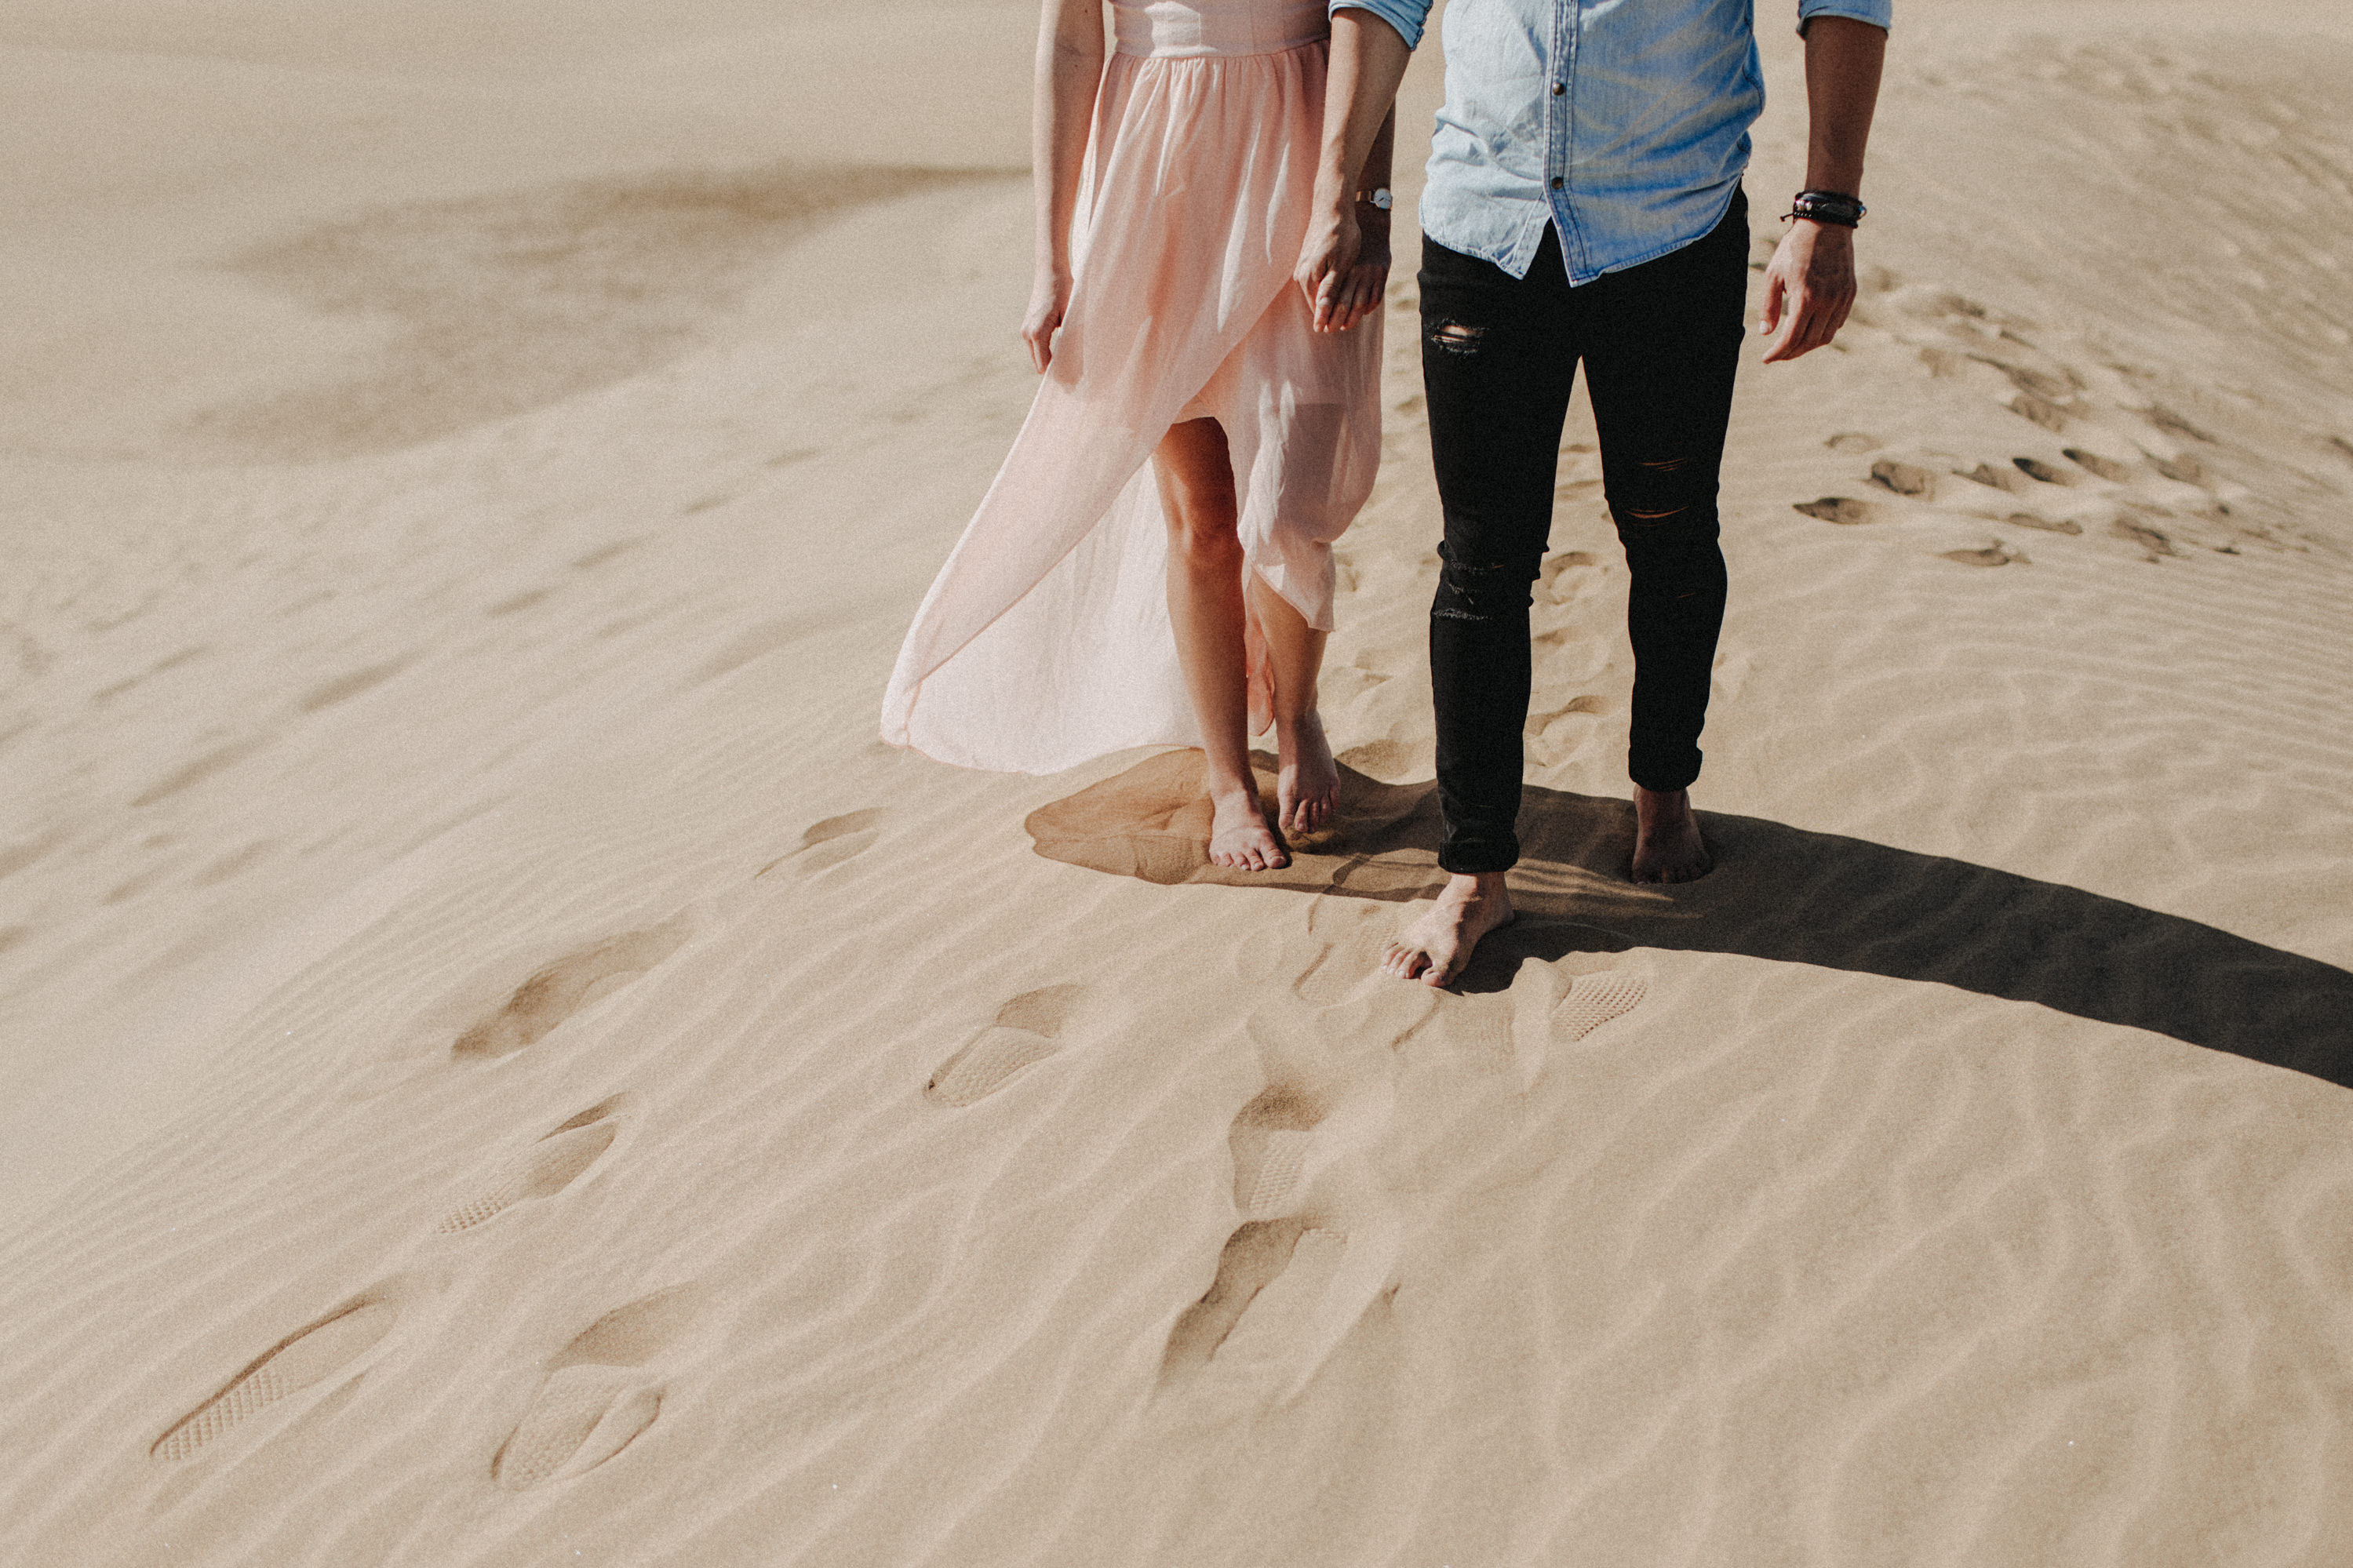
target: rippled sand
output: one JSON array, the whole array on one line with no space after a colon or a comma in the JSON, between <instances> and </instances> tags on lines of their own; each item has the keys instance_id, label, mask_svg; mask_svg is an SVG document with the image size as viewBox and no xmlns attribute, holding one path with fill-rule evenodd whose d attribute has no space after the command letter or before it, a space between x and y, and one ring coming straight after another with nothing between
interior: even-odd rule
<instances>
[{"instance_id":1,"label":"rippled sand","mask_svg":"<svg viewBox=\"0 0 2353 1568\"><path fill-rule=\"evenodd\" d=\"M35 4L0 19L0 106L27 219L0 241L19 312L0 384L0 1558L37 1564L2335 1564L2353 1560L2353 328L2338 236L2353 231L2353 36L2291 7L1965 4L1902 16L1873 157L1864 297L1835 351L1744 372L1723 491L1734 590L1699 795L1723 867L1687 888L1626 884L1624 587L1583 404L1572 411L1538 611L1524 918L1446 994L1369 973L1403 903L1436 881L1424 629L1436 542L1408 256L1392 293L1385 477L1347 542L1324 705L1348 771L1340 827L1275 878L1213 871L1190 754L1127 754L1047 780L958 773L875 742L878 698L902 626L1026 409L1028 11L598 3L561 19L416 0L335 18L287 4ZM1756 230L1796 174L1803 101L1785 20L1767 6ZM1436 102L1434 49L1408 82L1409 124Z\"/></svg>"}]
</instances>

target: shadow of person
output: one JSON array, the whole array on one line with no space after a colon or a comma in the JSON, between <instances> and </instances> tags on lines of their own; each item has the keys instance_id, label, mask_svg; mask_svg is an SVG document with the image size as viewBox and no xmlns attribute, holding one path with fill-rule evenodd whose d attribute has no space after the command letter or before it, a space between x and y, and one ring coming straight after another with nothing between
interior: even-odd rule
<instances>
[{"instance_id":1,"label":"shadow of person","mask_svg":"<svg viewBox=\"0 0 2353 1568\"><path fill-rule=\"evenodd\" d=\"M1522 960L1642 947L1723 952L1945 984L2155 1033L2353 1087L2353 973L2187 920L1993 868L1737 815L1703 814L1718 867L1707 879L1672 887L1638 886L1624 880L1634 833L1631 804L1528 785L1521 816L1524 857L1510 882L1518 921L1485 940L1459 985L1472 992L1506 987ZM1161 752L1116 776L1031 813L1025 825L1042 857L1156 883L1202 882L1395 901L1433 895L1444 879L1436 859L1440 824L1434 783L1388 785L1345 766L1334 826L1294 846L1291 866L1252 874L1213 867L1205 858L1210 817L1198 751Z\"/></svg>"}]
</instances>

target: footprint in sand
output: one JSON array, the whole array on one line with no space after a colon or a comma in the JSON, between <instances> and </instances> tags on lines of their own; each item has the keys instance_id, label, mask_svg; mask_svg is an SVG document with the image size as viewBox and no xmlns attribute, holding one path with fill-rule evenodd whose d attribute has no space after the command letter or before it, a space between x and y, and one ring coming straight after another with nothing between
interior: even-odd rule
<instances>
[{"instance_id":1,"label":"footprint in sand","mask_svg":"<svg viewBox=\"0 0 2353 1568\"><path fill-rule=\"evenodd\" d=\"M1567 994L1553 1010L1550 1027L1555 1037L1569 1044L1579 1041L1603 1025L1632 1010L1643 1000L1648 985L1641 975L1620 971L1605 971L1577 977Z\"/></svg>"},{"instance_id":2,"label":"footprint in sand","mask_svg":"<svg viewBox=\"0 0 2353 1568\"><path fill-rule=\"evenodd\" d=\"M1926 498L1933 493L1935 479L1931 471L1920 466L1886 458L1873 463L1871 469L1872 481L1899 495Z\"/></svg>"},{"instance_id":3,"label":"footprint in sand","mask_svg":"<svg viewBox=\"0 0 2353 1568\"><path fill-rule=\"evenodd\" d=\"M191 1458L199 1449L260 1411L342 1371L383 1339L394 1324L398 1313L397 1283L387 1281L285 1338L244 1368L220 1390L167 1429L151 1447L151 1456L159 1461L176 1462Z\"/></svg>"},{"instance_id":4,"label":"footprint in sand","mask_svg":"<svg viewBox=\"0 0 2353 1568\"><path fill-rule=\"evenodd\" d=\"M1985 486L2013 493L2028 489L2028 481L2014 468L1999 467L1989 462L1980 462L1975 468L1968 470L1954 469L1957 476Z\"/></svg>"},{"instance_id":5,"label":"footprint in sand","mask_svg":"<svg viewBox=\"0 0 2353 1568\"><path fill-rule=\"evenodd\" d=\"M2179 558L2183 553L2167 534L2152 526L2120 517L2110 523L2108 531L2111 536L2143 550L2146 562L2156 563L2166 557Z\"/></svg>"},{"instance_id":6,"label":"footprint in sand","mask_svg":"<svg viewBox=\"0 0 2353 1568\"><path fill-rule=\"evenodd\" d=\"M2074 482L2073 476L2052 465L2030 457L2013 457L2012 462L2016 468L2037 481L2055 485L2068 485Z\"/></svg>"},{"instance_id":7,"label":"footprint in sand","mask_svg":"<svg viewBox=\"0 0 2353 1568\"><path fill-rule=\"evenodd\" d=\"M2067 519L2054 520L2043 518L2037 514L2013 510L2005 520L2013 526L2069 535L2081 535L2084 530L2079 522Z\"/></svg>"},{"instance_id":8,"label":"footprint in sand","mask_svg":"<svg viewBox=\"0 0 2353 1568\"><path fill-rule=\"evenodd\" d=\"M627 985L660 963L684 943L691 931L688 920L680 916L653 928L608 938L541 968L520 984L498 1010L459 1035L450 1050L454 1059L501 1058L528 1047L598 999Z\"/></svg>"},{"instance_id":9,"label":"footprint in sand","mask_svg":"<svg viewBox=\"0 0 2353 1568\"><path fill-rule=\"evenodd\" d=\"M2069 460L2102 479L2116 483L2128 482L2133 476L2127 464L2083 448L2071 447L2063 449L2063 454Z\"/></svg>"},{"instance_id":10,"label":"footprint in sand","mask_svg":"<svg viewBox=\"0 0 2353 1568\"><path fill-rule=\"evenodd\" d=\"M1841 525L1867 524L1878 521L1881 515L1880 510L1868 502L1841 497L1823 497L1814 501L1794 504L1794 510L1805 515Z\"/></svg>"},{"instance_id":11,"label":"footprint in sand","mask_svg":"<svg viewBox=\"0 0 2353 1568\"><path fill-rule=\"evenodd\" d=\"M1058 1037L1085 989L1076 984L1060 984L1025 993L1003 1004L993 1021L941 1065L927 1083L923 1093L934 1103L955 1108L966 1107L993 1093L1022 1071L1059 1051Z\"/></svg>"},{"instance_id":12,"label":"footprint in sand","mask_svg":"<svg viewBox=\"0 0 2353 1568\"><path fill-rule=\"evenodd\" d=\"M628 1096L615 1096L578 1114L550 1131L513 1161L474 1197L444 1215L435 1227L439 1234L452 1234L475 1228L518 1205L554 1195L568 1187L604 1154L620 1130L616 1115L627 1104Z\"/></svg>"},{"instance_id":13,"label":"footprint in sand","mask_svg":"<svg viewBox=\"0 0 2353 1568\"><path fill-rule=\"evenodd\" d=\"M1210 1289L1179 1317L1169 1334L1163 1366L1163 1382L1205 1367L1231 1336L1260 1295L1290 1269L1301 1244L1312 1236L1311 1258L1345 1246L1345 1236L1312 1227L1304 1218L1295 1217L1248 1221L1231 1233L1222 1250Z\"/></svg>"},{"instance_id":14,"label":"footprint in sand","mask_svg":"<svg viewBox=\"0 0 2353 1568\"><path fill-rule=\"evenodd\" d=\"M2070 411L2063 405L2031 392L2021 391L2008 405L2013 412L2042 427L2056 432L2064 430Z\"/></svg>"},{"instance_id":15,"label":"footprint in sand","mask_svg":"<svg viewBox=\"0 0 2353 1568\"><path fill-rule=\"evenodd\" d=\"M1399 1249L1400 1231L1392 1222L1356 1235L1293 1216L1246 1222L1229 1236L1209 1290L1180 1316L1169 1333L1161 1375L1162 1386L1198 1381L1283 1400L1298 1394L1365 1314L1392 1290L1391 1276Z\"/></svg>"},{"instance_id":16,"label":"footprint in sand","mask_svg":"<svg viewBox=\"0 0 2353 1568\"><path fill-rule=\"evenodd\" d=\"M880 808L868 808L824 819L805 830L798 848L763 868L755 876L763 876L787 865L801 876L809 876L848 860L870 847L876 838L885 813Z\"/></svg>"},{"instance_id":17,"label":"footprint in sand","mask_svg":"<svg viewBox=\"0 0 2353 1568\"><path fill-rule=\"evenodd\" d=\"M1265 1216L1280 1214L1301 1186L1315 1141L1314 1131L1329 1110L1320 1098L1295 1085L1272 1083L1241 1110L1231 1125L1229 1140L1233 1166L1235 1207L1246 1216Z\"/></svg>"},{"instance_id":18,"label":"footprint in sand","mask_svg":"<svg viewBox=\"0 0 2353 1568\"><path fill-rule=\"evenodd\" d=\"M1529 961L1512 988L1514 1008L1508 1024L1511 1054L1516 1059L1522 1089L1531 1089L1543 1072L1552 1047L1579 1043L1603 1026L1637 1007L1646 995L1647 983L1641 973L1609 969L1570 978L1555 967Z\"/></svg>"},{"instance_id":19,"label":"footprint in sand","mask_svg":"<svg viewBox=\"0 0 2353 1568\"><path fill-rule=\"evenodd\" d=\"M1563 551L1546 557L1540 566L1538 593L1552 604L1566 604L1591 582L1583 574L1597 565L1597 558L1593 553L1582 551Z\"/></svg>"},{"instance_id":20,"label":"footprint in sand","mask_svg":"<svg viewBox=\"0 0 2353 1568\"><path fill-rule=\"evenodd\" d=\"M491 1460L491 1478L504 1489L521 1490L582 1474L612 1458L651 1426L661 1411L664 1388L643 1366L691 1328L703 1303L700 1287L688 1285L656 1293L605 1314L554 1356L525 1414Z\"/></svg>"},{"instance_id":21,"label":"footprint in sand","mask_svg":"<svg viewBox=\"0 0 2353 1568\"><path fill-rule=\"evenodd\" d=\"M2152 405L2139 412L2152 426L2167 434L2211 445L2218 444L2217 437L2195 425L2182 416L2160 405Z\"/></svg>"}]
</instances>

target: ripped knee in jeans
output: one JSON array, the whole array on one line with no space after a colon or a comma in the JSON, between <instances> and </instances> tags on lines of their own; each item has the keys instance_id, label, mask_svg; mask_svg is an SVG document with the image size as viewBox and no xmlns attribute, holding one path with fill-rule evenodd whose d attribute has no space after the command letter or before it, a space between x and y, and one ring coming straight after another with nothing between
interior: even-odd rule
<instances>
[{"instance_id":1,"label":"ripped knee in jeans","mask_svg":"<svg viewBox=\"0 0 2353 1568\"><path fill-rule=\"evenodd\" d=\"M1490 623L1524 616L1531 603L1530 584L1537 574L1531 565L1514 562L1472 563L1449 557L1443 563L1431 613L1435 618L1472 622Z\"/></svg>"},{"instance_id":2,"label":"ripped knee in jeans","mask_svg":"<svg viewBox=\"0 0 2353 1568\"><path fill-rule=\"evenodd\" d=\"M1426 342L1446 353L1467 355L1475 353L1486 336L1486 327L1451 321L1441 321L1431 324L1425 332Z\"/></svg>"}]
</instances>

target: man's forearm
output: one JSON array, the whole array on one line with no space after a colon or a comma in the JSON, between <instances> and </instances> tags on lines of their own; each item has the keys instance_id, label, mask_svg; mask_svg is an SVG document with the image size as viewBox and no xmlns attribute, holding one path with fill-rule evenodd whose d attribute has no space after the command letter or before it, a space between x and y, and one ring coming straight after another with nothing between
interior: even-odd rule
<instances>
[{"instance_id":1,"label":"man's forearm","mask_svg":"<svg viewBox=\"0 0 2353 1568\"><path fill-rule=\"evenodd\" d=\"M1368 189L1388 186L1392 183L1396 117L1393 102L1377 130L1364 163L1358 181L1359 188Z\"/></svg>"},{"instance_id":2,"label":"man's forearm","mask_svg":"<svg viewBox=\"0 0 2353 1568\"><path fill-rule=\"evenodd\" d=\"M1392 25L1364 10L1346 7L1333 16L1323 142L1316 187L1318 204L1335 207L1350 202L1385 128L1393 139L1392 110L1395 99L1412 51Z\"/></svg>"},{"instance_id":3,"label":"man's forearm","mask_svg":"<svg viewBox=\"0 0 2353 1568\"><path fill-rule=\"evenodd\" d=\"M1808 23L1805 37L1810 134L1805 188L1860 196L1866 147L1881 78L1887 33L1878 26L1849 17L1820 15Z\"/></svg>"}]
</instances>

